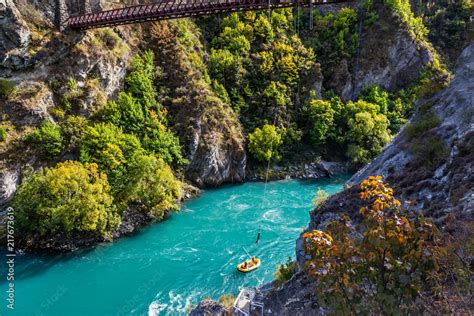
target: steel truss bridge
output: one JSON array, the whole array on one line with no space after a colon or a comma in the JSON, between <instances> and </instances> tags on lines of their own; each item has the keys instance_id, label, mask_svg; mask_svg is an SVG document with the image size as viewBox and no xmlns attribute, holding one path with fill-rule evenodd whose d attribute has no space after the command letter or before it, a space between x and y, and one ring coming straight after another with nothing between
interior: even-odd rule
<instances>
[{"instance_id":1,"label":"steel truss bridge","mask_svg":"<svg viewBox=\"0 0 474 316\"><path fill-rule=\"evenodd\" d=\"M245 11L256 10L270 10L279 8L296 7L312 7L318 5L351 2L354 0L162 0L155 3L138 5L92 13L78 15L70 17L67 22L69 27L75 29L84 29L127 24L195 16L208 15L221 13Z\"/></svg>"}]
</instances>

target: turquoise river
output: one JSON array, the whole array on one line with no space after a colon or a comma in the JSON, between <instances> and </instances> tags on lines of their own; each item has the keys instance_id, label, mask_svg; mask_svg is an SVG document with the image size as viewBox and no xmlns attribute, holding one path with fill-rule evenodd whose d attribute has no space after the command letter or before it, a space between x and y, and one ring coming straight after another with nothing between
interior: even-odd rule
<instances>
[{"instance_id":1,"label":"turquoise river","mask_svg":"<svg viewBox=\"0 0 474 316\"><path fill-rule=\"evenodd\" d=\"M122 238L113 243L102 244L91 250L83 250L68 254L44 256L21 255L16 257L15 274L15 311L6 309L6 258L3 253L1 290L3 294L0 315L44 316L95 315L184 315L191 305L206 297L218 298L223 293L237 294L240 286L258 286L272 280L277 264L285 262L289 256L294 257L295 240L308 222L312 203L316 190L320 188L331 194L340 191L347 176L341 176L328 180L306 181L292 180L269 182L265 188L265 183L248 183L207 190L198 198L185 202L180 213L172 215L164 222L147 227L131 237ZM243 247L262 260L262 266L256 271L246 274L239 273L235 266L246 257ZM260 243L255 246L255 240L259 229L261 233Z\"/></svg>"}]
</instances>

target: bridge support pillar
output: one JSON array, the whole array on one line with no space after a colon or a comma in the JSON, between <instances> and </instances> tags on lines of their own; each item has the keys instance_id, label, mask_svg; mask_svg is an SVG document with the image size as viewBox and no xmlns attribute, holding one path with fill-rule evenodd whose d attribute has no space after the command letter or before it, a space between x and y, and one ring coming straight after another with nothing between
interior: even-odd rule
<instances>
[{"instance_id":1,"label":"bridge support pillar","mask_svg":"<svg viewBox=\"0 0 474 316\"><path fill-rule=\"evenodd\" d=\"M63 31L66 27L67 25L67 21L69 17L68 9L65 0L55 0L55 12L54 23L56 27L59 31Z\"/></svg>"}]
</instances>

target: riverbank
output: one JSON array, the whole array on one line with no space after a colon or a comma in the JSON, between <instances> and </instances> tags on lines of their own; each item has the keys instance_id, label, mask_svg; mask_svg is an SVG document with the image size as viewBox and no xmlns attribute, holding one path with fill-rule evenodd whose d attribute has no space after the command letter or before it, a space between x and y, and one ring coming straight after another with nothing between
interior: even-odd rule
<instances>
[{"instance_id":1,"label":"riverbank","mask_svg":"<svg viewBox=\"0 0 474 316\"><path fill-rule=\"evenodd\" d=\"M329 178L336 175L348 172L350 168L348 163L341 162L327 161L319 159L317 159L310 161L306 161L295 163L280 163L271 165L267 172L267 166L259 165L250 165L246 172L246 177L247 181L273 181L287 179L312 180L324 178Z\"/></svg>"},{"instance_id":2,"label":"riverbank","mask_svg":"<svg viewBox=\"0 0 474 316\"><path fill-rule=\"evenodd\" d=\"M130 236L136 233L142 228L167 219L171 215L168 212L163 220L159 220L142 211L137 208L131 207L124 211L120 225L107 238L90 232L75 232L70 234L62 233L57 233L46 238L37 234L26 239L18 235L16 242L16 249L18 253L29 252L43 254L53 254L63 252L68 252L75 251L82 248L90 248L105 242L111 242L125 236ZM194 198L201 194L201 190L189 183L183 182L182 187L183 193L181 203ZM1 240L2 240L0 248L3 248L6 244L4 231L2 231Z\"/></svg>"},{"instance_id":3,"label":"riverbank","mask_svg":"<svg viewBox=\"0 0 474 316\"><path fill-rule=\"evenodd\" d=\"M161 221L136 208L130 207L123 213L121 223L118 228L106 237L100 236L96 234L88 232L75 232L71 234L59 233L47 237L36 235L32 236L27 239L21 237L17 239L17 249L21 252L50 253L65 252L75 251L82 248L90 248L104 242L111 242L125 236L130 236L134 234L144 227L160 222ZM347 168L346 164L337 162L330 162L318 159L312 161L308 161L290 164L291 163L283 163L271 165L267 172L266 166L259 165L255 166L249 166L247 172L246 181L251 182L266 181L274 181L287 179L314 180L333 177L333 176L347 172ZM185 182L182 182L183 198L182 202L196 197L201 194L201 190L193 185ZM164 220L171 214L167 214Z\"/></svg>"}]
</instances>

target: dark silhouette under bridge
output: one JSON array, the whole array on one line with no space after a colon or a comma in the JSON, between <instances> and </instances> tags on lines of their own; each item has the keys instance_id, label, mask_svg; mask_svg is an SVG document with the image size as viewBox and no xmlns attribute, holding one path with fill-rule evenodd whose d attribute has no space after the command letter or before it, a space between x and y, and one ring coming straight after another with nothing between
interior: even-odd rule
<instances>
[{"instance_id":1,"label":"dark silhouette under bridge","mask_svg":"<svg viewBox=\"0 0 474 316\"><path fill-rule=\"evenodd\" d=\"M145 4L79 15L71 17L67 20L68 26L75 29L83 29L126 24L169 19L229 12L233 12L255 10L268 10L280 8L295 7L299 6L304 7L311 7L318 5L347 2L352 2L352 0L162 0L162 1L150 4Z\"/></svg>"}]
</instances>

